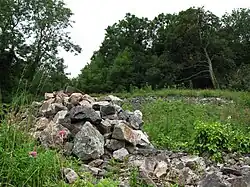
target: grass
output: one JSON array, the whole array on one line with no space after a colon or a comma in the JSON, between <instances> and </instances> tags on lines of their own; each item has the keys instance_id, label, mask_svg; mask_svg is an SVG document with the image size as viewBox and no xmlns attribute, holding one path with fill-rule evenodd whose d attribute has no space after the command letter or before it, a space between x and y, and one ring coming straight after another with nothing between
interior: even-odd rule
<instances>
[{"instance_id":1,"label":"grass","mask_svg":"<svg viewBox=\"0 0 250 187\"><path fill-rule=\"evenodd\" d=\"M250 108L250 97L248 93L242 92L235 92L216 90L184 90L168 89L153 91L147 87L143 89L137 89L130 93L123 93L113 94L123 98L125 97L130 98L138 96L154 96L165 97L169 96L202 97L220 97L234 100L236 102L220 106L213 104L208 104L204 105L175 100L170 102L165 101L160 98L153 102L143 104L142 108L143 118L145 123L144 128L154 145L161 148L167 148L173 150L178 150L191 151L190 145L195 139L198 143L200 139L197 140L197 132L195 124L199 121L205 122L205 126L199 125L199 132L209 132L211 126L216 128L216 125L209 125L218 122L224 125L230 125L231 131L237 135L237 139L245 143L239 146L248 149L249 145L246 141L245 137L249 137L250 128L250 120L249 116ZM101 181L97 181L91 174L85 172L81 173L81 162L72 158L66 158L61 155L55 150L47 150L38 145L33 139L28 136L22 125L21 131L16 121L8 114L5 119L0 122L0 186L38 186L57 186L61 187L74 186L87 186L91 187L118 186L116 181L117 177L114 173L114 171L110 171L111 175L107 178ZM81 177L73 186L66 183L60 171L61 167L69 167L75 170ZM12 108L23 106L30 100L24 94L13 101ZM133 169L130 176L130 182L133 187L143 185L136 182L137 174ZM220 129L212 132L212 136L219 136L224 126L220 126ZM30 157L29 154L36 146L37 158ZM131 109L131 105L125 102L124 108ZM209 148L214 149L213 144L210 145L211 142L206 142ZM202 147L205 151L208 147ZM9 117L13 119L8 121ZM22 124L28 126L31 124ZM234 149L237 150L234 145Z\"/></svg>"},{"instance_id":2,"label":"grass","mask_svg":"<svg viewBox=\"0 0 250 187\"><path fill-rule=\"evenodd\" d=\"M189 146L195 138L195 124L199 121L212 124L217 122L223 125L229 125L232 132L239 133L241 137L248 138L250 131L250 120L249 115L250 109L248 106L237 104L229 104L220 106L213 104L207 104L205 105L185 102L176 100L170 102L159 99L151 103L143 104L142 108L142 112L144 117L144 129L147 133L152 141L157 147L170 149L175 150L189 151L191 150ZM130 108L129 103L125 107ZM249 144L246 150L249 150ZM234 138L232 133L231 139ZM240 148L235 150L241 151Z\"/></svg>"},{"instance_id":3,"label":"grass","mask_svg":"<svg viewBox=\"0 0 250 187\"><path fill-rule=\"evenodd\" d=\"M147 87L140 89L134 88L136 89L131 90L131 92L111 93L110 94L112 94L122 98L130 98L142 96L145 97L149 96L166 97L170 96L195 97L217 97L235 101L237 103L241 105L249 106L250 108L250 93L246 92L233 91L227 90L216 90L204 89L200 90L180 89L168 89L152 90L151 87ZM99 96L108 95L108 94L90 94L94 96Z\"/></svg>"},{"instance_id":4,"label":"grass","mask_svg":"<svg viewBox=\"0 0 250 187\"><path fill-rule=\"evenodd\" d=\"M36 150L38 154L37 158L31 157L29 156L29 152L33 150L37 143L34 141L23 132L17 130L15 126L7 124L7 122L3 121L0 127L0 172L0 182L1 186L31 186L56 185L56 181L60 181L60 166L59 155L55 151L45 150L38 146Z\"/></svg>"},{"instance_id":5,"label":"grass","mask_svg":"<svg viewBox=\"0 0 250 187\"><path fill-rule=\"evenodd\" d=\"M44 187L42 186L51 187L78 187L82 186L91 187L117 187L119 183L111 177L98 181L88 172L81 172L81 162L71 157L65 157L56 150L47 150L40 146L25 132L19 130L14 124L10 124L6 121L2 121L0 125L0 186L31 187ZM61 170L63 167L67 167L71 168L79 174L79 179L72 185L67 184L63 176L62 175ZM30 156L29 153L35 149L38 155L35 157Z\"/></svg>"}]
</instances>

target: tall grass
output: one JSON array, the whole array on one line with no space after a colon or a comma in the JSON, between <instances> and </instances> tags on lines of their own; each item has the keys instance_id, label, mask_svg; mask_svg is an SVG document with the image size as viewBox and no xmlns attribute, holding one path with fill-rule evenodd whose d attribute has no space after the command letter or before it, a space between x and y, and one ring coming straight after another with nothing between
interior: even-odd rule
<instances>
[{"instance_id":1,"label":"tall grass","mask_svg":"<svg viewBox=\"0 0 250 187\"><path fill-rule=\"evenodd\" d=\"M30 138L26 133L18 130L15 124L8 124L5 120L1 122L0 131L0 182L1 186L44 186L48 184L56 184L56 181L60 180L59 170L60 172L60 164L57 153L54 151L47 151L39 146L37 146L35 141ZM35 146L38 154L36 158L29 155L29 152L34 150Z\"/></svg>"},{"instance_id":2,"label":"tall grass","mask_svg":"<svg viewBox=\"0 0 250 187\"><path fill-rule=\"evenodd\" d=\"M195 131L195 124L198 120L207 123L213 123L218 122L222 124L229 124L232 130L236 132L241 132L247 136L249 136L250 130L250 122L249 113L250 111L248 107L235 104L231 104L220 106L213 104L207 104L205 105L201 104L189 103L181 101L175 101L167 102L159 98L157 101L151 103L147 103L142 106L142 111L144 118L145 123L144 125L144 129L148 134L151 140L159 147L166 148L174 150L186 150L189 143L192 142Z\"/></svg>"}]
</instances>

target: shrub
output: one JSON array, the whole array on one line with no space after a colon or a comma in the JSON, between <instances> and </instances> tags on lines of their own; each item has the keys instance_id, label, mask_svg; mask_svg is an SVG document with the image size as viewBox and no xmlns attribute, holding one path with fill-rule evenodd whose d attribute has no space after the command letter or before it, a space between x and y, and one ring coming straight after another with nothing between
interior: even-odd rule
<instances>
[{"instance_id":1,"label":"shrub","mask_svg":"<svg viewBox=\"0 0 250 187\"><path fill-rule=\"evenodd\" d=\"M195 123L194 131L195 130L193 139L190 145L190 150L200 155L204 154L208 154L213 160L217 161L221 161L223 152L227 153L231 152L246 153L250 151L250 141L249 143L250 138L246 136L240 131L237 130L233 131L230 125L231 124L223 124L218 122L206 123L199 121Z\"/></svg>"}]
</instances>

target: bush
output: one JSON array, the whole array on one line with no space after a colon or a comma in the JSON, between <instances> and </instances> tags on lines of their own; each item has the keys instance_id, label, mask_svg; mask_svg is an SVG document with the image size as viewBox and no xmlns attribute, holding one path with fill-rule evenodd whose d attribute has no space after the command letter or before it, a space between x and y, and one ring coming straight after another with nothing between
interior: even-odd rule
<instances>
[{"instance_id":1,"label":"bush","mask_svg":"<svg viewBox=\"0 0 250 187\"><path fill-rule=\"evenodd\" d=\"M223 152L227 153L231 152L246 153L250 151L250 138L246 136L240 131L233 131L230 125L231 124L224 124L216 122L210 123L199 122L201 121L195 123L194 131L195 129L193 140L190 145L190 150L200 155L207 154L214 160L217 161L221 161Z\"/></svg>"}]
</instances>

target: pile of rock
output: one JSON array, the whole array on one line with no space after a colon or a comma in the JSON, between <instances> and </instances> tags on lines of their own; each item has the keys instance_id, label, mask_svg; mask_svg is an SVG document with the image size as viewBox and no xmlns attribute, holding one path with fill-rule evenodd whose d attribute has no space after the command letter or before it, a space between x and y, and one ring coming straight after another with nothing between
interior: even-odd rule
<instances>
[{"instance_id":1,"label":"pile of rock","mask_svg":"<svg viewBox=\"0 0 250 187\"><path fill-rule=\"evenodd\" d=\"M245 187L250 186L250 156L239 158L235 155L227 156L225 164L217 164L201 157L189 155L185 153L174 153L170 151L154 149L147 136L142 130L143 121L142 114L139 110L132 112L124 110L119 106L122 100L112 95L102 98L94 98L86 94L78 93L66 93L62 91L61 92L49 93L45 93L45 99L42 103L34 102L33 105L37 110L36 121L30 131L33 136L40 141L42 145L48 148L59 148L67 155L73 155L79 158L83 161L82 170L91 172L96 177L101 178L111 171L113 166L110 162L111 158L121 161L122 165L119 169L114 169L119 175L120 186L129 186L130 169L136 166L139 170L140 179L153 186L171 186L171 184L179 184L180 186L221 187ZM81 174L76 172L69 168L61 168L69 183L73 183Z\"/></svg>"},{"instance_id":2,"label":"pile of rock","mask_svg":"<svg viewBox=\"0 0 250 187\"><path fill-rule=\"evenodd\" d=\"M45 101L39 105L37 102L36 105L40 107L35 125L31 130L32 135L41 142L41 144L49 148L58 147L62 148L67 155L74 155L84 161L89 161L103 157L111 157L122 160L130 153L136 150L137 147L142 148L151 148L152 144L149 142L148 137L141 129L143 124L142 113L138 110L131 112L123 110L117 103L121 102L121 99L111 95L101 99L94 98L86 94L78 93L73 93L67 94L61 91L62 92L48 93L45 94Z\"/></svg>"}]
</instances>

